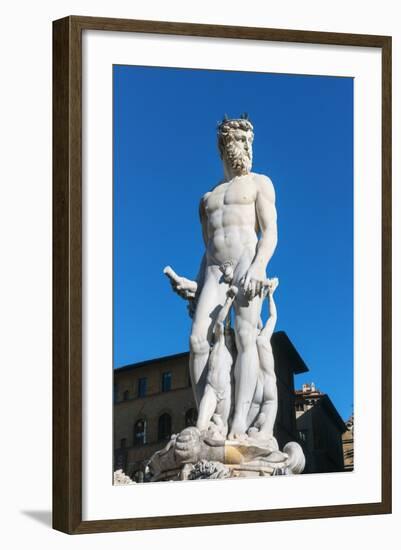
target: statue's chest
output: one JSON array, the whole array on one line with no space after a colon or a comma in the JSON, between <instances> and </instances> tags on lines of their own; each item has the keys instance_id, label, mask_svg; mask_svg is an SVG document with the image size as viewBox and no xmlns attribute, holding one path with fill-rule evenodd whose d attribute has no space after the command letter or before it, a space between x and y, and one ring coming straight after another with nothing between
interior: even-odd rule
<instances>
[{"instance_id":1,"label":"statue's chest","mask_svg":"<svg viewBox=\"0 0 401 550\"><path fill-rule=\"evenodd\" d=\"M206 203L206 210L210 213L228 206L252 205L255 201L255 189L252 183L241 183L243 184L233 183L216 189L207 196Z\"/></svg>"},{"instance_id":2,"label":"statue's chest","mask_svg":"<svg viewBox=\"0 0 401 550\"><path fill-rule=\"evenodd\" d=\"M248 183L235 183L230 185L227 189L224 195L224 205L249 205L254 204L256 195L254 185L250 182Z\"/></svg>"}]
</instances>

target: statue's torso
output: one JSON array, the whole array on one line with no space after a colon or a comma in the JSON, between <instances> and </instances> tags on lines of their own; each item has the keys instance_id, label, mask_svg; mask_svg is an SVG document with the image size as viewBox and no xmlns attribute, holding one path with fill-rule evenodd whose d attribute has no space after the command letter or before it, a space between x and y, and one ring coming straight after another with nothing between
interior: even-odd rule
<instances>
[{"instance_id":1,"label":"statue's torso","mask_svg":"<svg viewBox=\"0 0 401 550\"><path fill-rule=\"evenodd\" d=\"M204 210L206 214L207 235L208 239L207 252L209 261L220 265L227 261L238 262L245 252L254 257L257 240L257 220L255 204L257 193L257 175L249 174L219 185L203 197Z\"/></svg>"}]
</instances>

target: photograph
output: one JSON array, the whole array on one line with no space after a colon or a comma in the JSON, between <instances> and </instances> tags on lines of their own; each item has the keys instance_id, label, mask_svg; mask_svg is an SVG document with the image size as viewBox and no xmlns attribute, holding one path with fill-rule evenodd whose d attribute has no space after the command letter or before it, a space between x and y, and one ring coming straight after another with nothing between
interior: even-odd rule
<instances>
[{"instance_id":1,"label":"photograph","mask_svg":"<svg viewBox=\"0 0 401 550\"><path fill-rule=\"evenodd\" d=\"M3 452L4 549L78 550L141 549L197 550L262 546L284 550L321 544L325 550L378 550L389 540L400 538L401 506L397 465L401 463L401 400L393 398L401 384L401 328L401 161L401 103L401 57L400 2L349 2L228 0L196 2L151 0L144 2L23 1L4 4L2 126L4 133L2 216L2 347L5 443L12 452Z\"/></svg>"},{"instance_id":2,"label":"photograph","mask_svg":"<svg viewBox=\"0 0 401 550\"><path fill-rule=\"evenodd\" d=\"M354 79L350 77L114 64L112 68L113 112L113 306L113 473L113 485L144 483L320 474L350 475L359 465L354 463Z\"/></svg>"}]
</instances>

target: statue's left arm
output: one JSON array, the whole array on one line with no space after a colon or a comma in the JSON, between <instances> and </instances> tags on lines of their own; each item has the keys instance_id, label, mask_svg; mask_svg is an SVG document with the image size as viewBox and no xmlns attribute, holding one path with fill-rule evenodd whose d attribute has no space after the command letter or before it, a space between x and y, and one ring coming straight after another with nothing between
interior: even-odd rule
<instances>
[{"instance_id":1,"label":"statue's left arm","mask_svg":"<svg viewBox=\"0 0 401 550\"><path fill-rule=\"evenodd\" d=\"M270 179L265 176L259 176L258 180L255 204L257 219L260 230L260 238L257 244L255 256L244 280L244 290L249 293L251 298L263 291L263 282L266 276L266 270L277 244L277 216L275 204L275 194L273 185Z\"/></svg>"}]
</instances>

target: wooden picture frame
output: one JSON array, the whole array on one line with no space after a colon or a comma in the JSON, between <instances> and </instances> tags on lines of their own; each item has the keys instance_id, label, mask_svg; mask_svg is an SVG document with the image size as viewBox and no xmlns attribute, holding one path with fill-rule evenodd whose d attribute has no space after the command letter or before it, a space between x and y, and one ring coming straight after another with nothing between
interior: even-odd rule
<instances>
[{"instance_id":1,"label":"wooden picture frame","mask_svg":"<svg viewBox=\"0 0 401 550\"><path fill-rule=\"evenodd\" d=\"M260 522L391 513L391 37L381 36L209 25L71 16L53 22L53 528L71 534ZM325 506L151 517L82 521L82 257L82 44L81 39L83 30L121 31L131 33L144 33L247 40L260 40L306 44L339 45L381 49L382 63L382 366L382 463L381 468L382 494L379 502Z\"/></svg>"}]
</instances>

